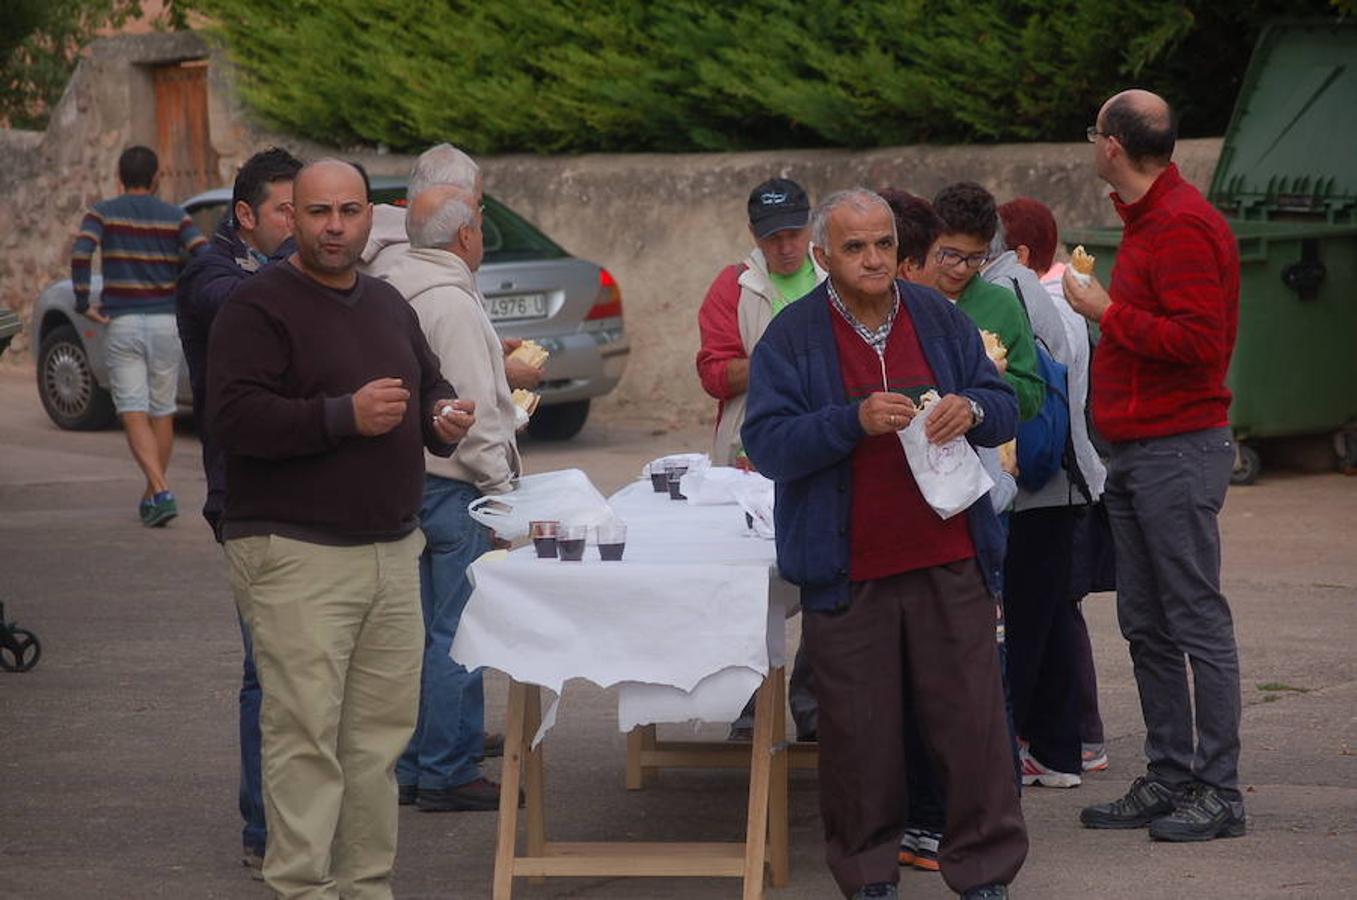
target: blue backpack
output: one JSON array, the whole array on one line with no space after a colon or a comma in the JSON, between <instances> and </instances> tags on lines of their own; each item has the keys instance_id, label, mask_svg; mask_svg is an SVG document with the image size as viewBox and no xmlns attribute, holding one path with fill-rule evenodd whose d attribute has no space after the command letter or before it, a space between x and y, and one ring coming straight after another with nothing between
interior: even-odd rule
<instances>
[{"instance_id":1,"label":"blue backpack","mask_svg":"<svg viewBox=\"0 0 1357 900\"><path fill-rule=\"evenodd\" d=\"M1017 479L1018 486L1028 491L1036 491L1045 485L1065 464L1070 442L1068 368L1053 358L1045 344L1034 333L1037 361L1037 371L1045 383L1046 389L1043 403L1034 418L1018 423L1016 438L1017 461L1019 472ZM1013 288L1025 313L1028 309L1017 281L1013 278Z\"/></svg>"}]
</instances>

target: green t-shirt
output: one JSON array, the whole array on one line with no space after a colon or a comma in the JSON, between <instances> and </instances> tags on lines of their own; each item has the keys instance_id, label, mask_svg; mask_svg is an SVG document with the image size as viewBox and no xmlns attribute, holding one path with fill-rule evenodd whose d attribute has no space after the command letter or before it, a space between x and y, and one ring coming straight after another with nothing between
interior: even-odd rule
<instances>
[{"instance_id":1,"label":"green t-shirt","mask_svg":"<svg viewBox=\"0 0 1357 900\"><path fill-rule=\"evenodd\" d=\"M800 269L788 276L769 272L769 278L777 293L771 300L772 306L772 313L774 317L783 309L791 303L809 293L816 285L816 273L811 259L807 256Z\"/></svg>"},{"instance_id":2,"label":"green t-shirt","mask_svg":"<svg viewBox=\"0 0 1357 900\"><path fill-rule=\"evenodd\" d=\"M1035 345L1028 319L1013 291L989 282L976 274L957 300L957 305L979 328L996 334L1007 349L1007 368L1003 377L1017 394L1020 422L1029 419L1039 411L1045 398L1045 384L1037 369Z\"/></svg>"}]
</instances>

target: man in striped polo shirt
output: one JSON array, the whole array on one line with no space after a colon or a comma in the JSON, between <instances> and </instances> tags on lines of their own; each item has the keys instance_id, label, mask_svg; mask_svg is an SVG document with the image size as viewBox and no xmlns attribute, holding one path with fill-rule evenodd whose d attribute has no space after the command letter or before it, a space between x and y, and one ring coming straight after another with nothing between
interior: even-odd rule
<instances>
[{"instance_id":1,"label":"man in striped polo shirt","mask_svg":"<svg viewBox=\"0 0 1357 900\"><path fill-rule=\"evenodd\" d=\"M145 146L131 146L122 153L117 166L121 195L95 204L84 217L70 257L77 312L106 327L104 343L111 392L133 457L147 480L139 507L140 520L148 527L162 526L177 515L177 505L164 476L172 450L180 351L175 314L175 291L178 274L188 257L206 248L206 242L182 209L155 197L158 165L156 154ZM90 304L91 261L96 250L100 250L103 284L97 307Z\"/></svg>"}]
</instances>

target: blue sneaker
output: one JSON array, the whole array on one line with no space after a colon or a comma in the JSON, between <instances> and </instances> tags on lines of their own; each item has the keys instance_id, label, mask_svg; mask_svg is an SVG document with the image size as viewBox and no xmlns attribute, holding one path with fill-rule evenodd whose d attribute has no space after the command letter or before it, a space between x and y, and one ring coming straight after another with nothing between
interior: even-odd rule
<instances>
[{"instance_id":1,"label":"blue sneaker","mask_svg":"<svg viewBox=\"0 0 1357 900\"><path fill-rule=\"evenodd\" d=\"M138 507L138 512L139 518L143 525L149 525L148 520L154 512L154 504L152 498L145 498L140 503Z\"/></svg>"},{"instance_id":2,"label":"blue sneaker","mask_svg":"<svg viewBox=\"0 0 1357 900\"><path fill-rule=\"evenodd\" d=\"M155 494L150 500L151 506L149 512L143 512L142 523L148 527L161 527L177 516L177 504L172 492L164 491Z\"/></svg>"}]
</instances>

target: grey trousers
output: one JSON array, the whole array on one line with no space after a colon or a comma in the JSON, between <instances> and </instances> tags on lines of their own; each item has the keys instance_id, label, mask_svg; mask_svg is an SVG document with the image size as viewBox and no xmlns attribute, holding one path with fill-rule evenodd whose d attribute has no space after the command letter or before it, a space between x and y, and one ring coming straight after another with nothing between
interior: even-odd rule
<instances>
[{"instance_id":1,"label":"grey trousers","mask_svg":"<svg viewBox=\"0 0 1357 900\"><path fill-rule=\"evenodd\" d=\"M1241 700L1237 649L1229 605L1220 590L1221 547L1217 520L1228 486L1236 448L1228 427L1113 445L1105 495L1117 556L1117 605L1120 628L1128 642L1147 732L1145 748L1150 776L1174 787L1195 780L1218 789L1227 799L1237 800ZM1192 667L1192 693L1185 666Z\"/></svg>"}]
</instances>

